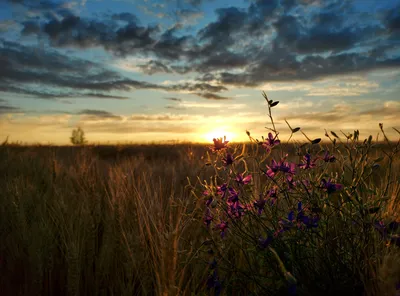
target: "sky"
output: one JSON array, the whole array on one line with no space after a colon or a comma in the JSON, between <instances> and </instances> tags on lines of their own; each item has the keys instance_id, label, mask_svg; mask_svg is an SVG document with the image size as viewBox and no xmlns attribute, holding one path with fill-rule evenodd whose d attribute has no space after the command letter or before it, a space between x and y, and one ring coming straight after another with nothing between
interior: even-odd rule
<instances>
[{"instance_id":1,"label":"sky","mask_svg":"<svg viewBox=\"0 0 400 296\"><path fill-rule=\"evenodd\" d=\"M231 142L247 140L246 129L257 139L268 134L269 123L266 102L262 95L263 90L271 100L280 102L272 111L282 141L290 135L285 120L293 127L300 127L310 137L324 137L325 130L347 133L359 128L361 137L376 136L381 122L394 141L400 138L391 127L400 128L400 0L166 0L162 1L142 0L0 0L0 141L8 136L10 142L68 144L72 130L79 126L84 130L88 141L94 143L114 143L180 141L209 142L215 137L226 135ZM299 133L294 138L300 141L305 137Z\"/></svg>"}]
</instances>

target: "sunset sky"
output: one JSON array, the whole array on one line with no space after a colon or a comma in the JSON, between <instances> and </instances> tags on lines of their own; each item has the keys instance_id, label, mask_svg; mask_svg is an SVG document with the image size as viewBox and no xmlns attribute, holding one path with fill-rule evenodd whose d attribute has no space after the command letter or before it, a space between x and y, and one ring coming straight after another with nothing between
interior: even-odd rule
<instances>
[{"instance_id":1,"label":"sunset sky","mask_svg":"<svg viewBox=\"0 0 400 296\"><path fill-rule=\"evenodd\" d=\"M68 144L72 129L81 125L90 142L140 142L174 140L209 141L215 136L227 135L231 141L246 140L246 129L258 138L267 135L267 106L260 92L265 91L272 100L281 102L274 110L275 118L283 140L289 134L284 118L294 127L300 126L311 137L324 137L324 129L349 132L359 128L361 137L379 133L378 123L382 122L394 141L399 138L390 127L400 128L400 0L201 0L81 0L71 1L39 0L0 0L0 142L9 136L11 142ZM300 133L295 139L304 139Z\"/></svg>"}]
</instances>

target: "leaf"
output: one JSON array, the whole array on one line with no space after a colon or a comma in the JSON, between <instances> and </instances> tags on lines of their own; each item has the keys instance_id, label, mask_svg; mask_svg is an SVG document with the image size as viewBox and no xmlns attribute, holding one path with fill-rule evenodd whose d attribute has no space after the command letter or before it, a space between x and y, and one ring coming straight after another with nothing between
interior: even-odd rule
<instances>
[{"instance_id":1,"label":"leaf","mask_svg":"<svg viewBox=\"0 0 400 296\"><path fill-rule=\"evenodd\" d=\"M339 138L337 134L335 132L331 131L331 133L335 138Z\"/></svg>"},{"instance_id":2,"label":"leaf","mask_svg":"<svg viewBox=\"0 0 400 296\"><path fill-rule=\"evenodd\" d=\"M300 127L297 127L293 129L292 132L293 133L295 133L299 131L300 129Z\"/></svg>"},{"instance_id":3,"label":"leaf","mask_svg":"<svg viewBox=\"0 0 400 296\"><path fill-rule=\"evenodd\" d=\"M279 101L276 101L270 104L272 105L269 106L274 107L279 104Z\"/></svg>"},{"instance_id":4,"label":"leaf","mask_svg":"<svg viewBox=\"0 0 400 296\"><path fill-rule=\"evenodd\" d=\"M321 138L318 138L313 140L310 142L313 144L318 144L321 140Z\"/></svg>"}]
</instances>

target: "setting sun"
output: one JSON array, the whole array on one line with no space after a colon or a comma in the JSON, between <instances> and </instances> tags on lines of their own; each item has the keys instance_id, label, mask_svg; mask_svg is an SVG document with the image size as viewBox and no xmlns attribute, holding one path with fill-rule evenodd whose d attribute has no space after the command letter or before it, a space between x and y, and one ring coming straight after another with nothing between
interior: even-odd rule
<instances>
[{"instance_id":1,"label":"setting sun","mask_svg":"<svg viewBox=\"0 0 400 296\"><path fill-rule=\"evenodd\" d=\"M215 138L222 138L225 136L227 141L232 141L235 137L236 134L230 131L228 130L230 129L218 128L220 129L215 129L204 133L202 139L203 140L207 142L213 142L211 141Z\"/></svg>"}]
</instances>

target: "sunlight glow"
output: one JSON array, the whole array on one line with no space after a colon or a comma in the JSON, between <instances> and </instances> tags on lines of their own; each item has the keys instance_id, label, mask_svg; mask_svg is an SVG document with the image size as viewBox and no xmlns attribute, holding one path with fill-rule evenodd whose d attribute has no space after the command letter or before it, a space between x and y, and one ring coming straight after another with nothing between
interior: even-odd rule
<instances>
[{"instance_id":1,"label":"sunlight glow","mask_svg":"<svg viewBox=\"0 0 400 296\"><path fill-rule=\"evenodd\" d=\"M228 129L224 128L218 128L204 133L202 139L200 139L206 142L212 142L213 138L223 138L225 135L227 141L232 141L236 136L237 135Z\"/></svg>"}]
</instances>

